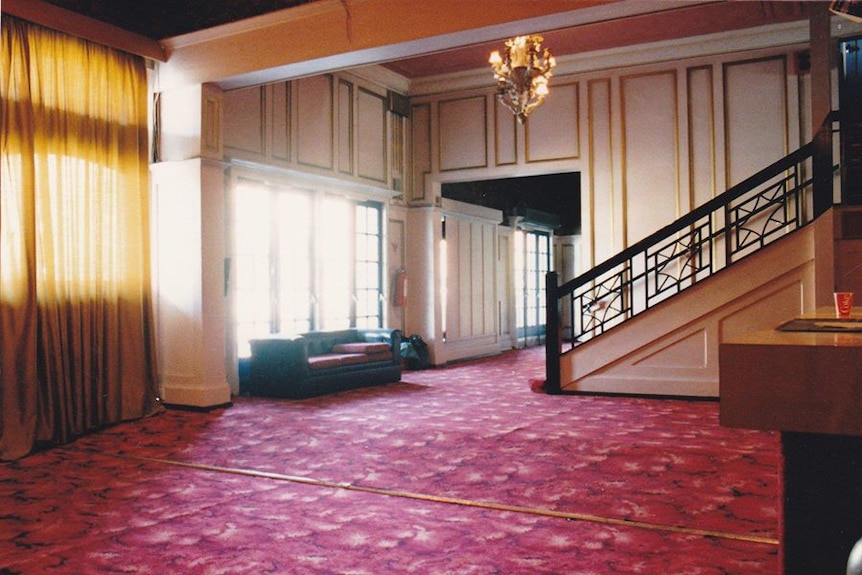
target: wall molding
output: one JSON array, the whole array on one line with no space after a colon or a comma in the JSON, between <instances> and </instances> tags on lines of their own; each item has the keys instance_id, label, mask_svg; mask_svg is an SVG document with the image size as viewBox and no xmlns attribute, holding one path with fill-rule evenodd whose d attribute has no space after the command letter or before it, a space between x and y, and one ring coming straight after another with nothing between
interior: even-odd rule
<instances>
[{"instance_id":1,"label":"wall molding","mask_svg":"<svg viewBox=\"0 0 862 575\"><path fill-rule=\"evenodd\" d=\"M562 78L567 75L591 73L607 70L619 70L623 68L732 53L737 54L742 52L784 47L796 45L805 46L809 41L809 26L807 21L782 24L776 24L735 31L710 34L686 38L590 52L558 57L554 78ZM432 76L410 81L408 94L412 97L479 88L493 88L493 83L490 79L490 69L483 68L454 74ZM551 83L552 90L555 83L552 78Z\"/></svg>"}]
</instances>

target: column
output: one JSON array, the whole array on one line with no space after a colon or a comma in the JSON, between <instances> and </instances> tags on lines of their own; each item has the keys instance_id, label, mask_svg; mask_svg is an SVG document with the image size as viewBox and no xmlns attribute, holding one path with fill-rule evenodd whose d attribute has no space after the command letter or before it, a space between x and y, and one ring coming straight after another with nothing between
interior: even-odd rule
<instances>
[{"instance_id":1,"label":"column","mask_svg":"<svg viewBox=\"0 0 862 575\"><path fill-rule=\"evenodd\" d=\"M441 211L433 207L414 207L407 210L407 223L406 256L408 280L408 295L406 313L407 335L418 332L428 344L431 354L432 364L439 364L442 351L441 311L437 296L439 292L438 254L441 237Z\"/></svg>"},{"instance_id":2,"label":"column","mask_svg":"<svg viewBox=\"0 0 862 575\"><path fill-rule=\"evenodd\" d=\"M198 85L161 93L159 114L162 130L158 137L161 158L152 166L152 198L153 261L159 382L162 401L166 404L205 408L230 404L231 392L226 375L226 363L225 216L225 184L220 142L220 92L214 88Z\"/></svg>"}]
</instances>

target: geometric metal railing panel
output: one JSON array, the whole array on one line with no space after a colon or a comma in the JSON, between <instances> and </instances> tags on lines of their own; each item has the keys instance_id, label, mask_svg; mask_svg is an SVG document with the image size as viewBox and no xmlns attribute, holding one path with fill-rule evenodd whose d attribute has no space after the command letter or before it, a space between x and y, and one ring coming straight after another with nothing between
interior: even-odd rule
<instances>
[{"instance_id":1,"label":"geometric metal railing panel","mask_svg":"<svg viewBox=\"0 0 862 575\"><path fill-rule=\"evenodd\" d=\"M567 317L548 318L565 336L555 356L602 334L757 251L770 243L807 224L813 219L811 195L811 158L814 146L809 144L696 209L687 215L578 277L560 286L556 286L556 273L548 276L548 313L561 309L567 310Z\"/></svg>"}]
</instances>

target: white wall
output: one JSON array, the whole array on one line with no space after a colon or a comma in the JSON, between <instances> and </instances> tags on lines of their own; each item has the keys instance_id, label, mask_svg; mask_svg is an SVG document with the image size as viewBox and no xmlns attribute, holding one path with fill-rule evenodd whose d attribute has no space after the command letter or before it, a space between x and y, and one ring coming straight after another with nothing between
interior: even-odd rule
<instances>
[{"instance_id":1,"label":"white wall","mask_svg":"<svg viewBox=\"0 0 862 575\"><path fill-rule=\"evenodd\" d=\"M158 135L161 161L151 166L152 188L153 269L159 381L161 398L165 403L206 407L229 403L231 393L228 380L225 352L226 299L224 291L225 223L224 177L221 162L221 91L212 87L198 86L162 93L160 106L163 129Z\"/></svg>"},{"instance_id":2,"label":"white wall","mask_svg":"<svg viewBox=\"0 0 862 575\"><path fill-rule=\"evenodd\" d=\"M793 69L798 45L649 64L553 78L550 95L522 127L495 99L492 87L432 94L413 98L413 164L411 200L433 204L439 183L571 171L582 173L583 242L579 273L612 256L800 146L803 120L807 113L808 76Z\"/></svg>"},{"instance_id":3,"label":"white wall","mask_svg":"<svg viewBox=\"0 0 862 575\"><path fill-rule=\"evenodd\" d=\"M573 171L581 172L582 235L574 239L578 253L572 273L580 273L639 240L799 146L807 104L808 78L794 71L795 52L805 46L779 38L781 46L702 56L695 42L686 41L675 47L675 58L632 65L627 54L603 54L604 69L580 73L562 73L552 79L551 94L523 126L496 101L492 85L450 91L433 88L411 97L412 111L409 122L386 112L384 95L389 83L403 87L396 78L384 76L369 82L360 72L332 74L226 92L225 97L225 156L276 168L323 175L341 182L390 190L394 196L388 213L387 269L391 277L400 267L408 271L410 291L406 310L389 305L388 322L408 333L419 333L429 342L436 363L506 347L510 320L501 310L512 305L501 299L509 286L500 277L500 245L507 243L498 231L459 223L451 229L459 244L446 263L450 282L444 319L438 286L443 263L438 261L441 183ZM442 341L442 325L446 325L448 340Z\"/></svg>"},{"instance_id":4,"label":"white wall","mask_svg":"<svg viewBox=\"0 0 862 575\"><path fill-rule=\"evenodd\" d=\"M437 205L442 183L574 171L581 172L582 234L571 241L578 254L568 275L579 274L628 247L799 147L807 130L809 77L795 70L796 52L805 46L796 44L700 57L697 44L680 43L671 60L627 66L627 54L605 60L610 69L553 77L550 95L522 127L496 100L493 87L443 91L446 81L441 79L427 89L430 93L412 97L413 167L408 194L412 204ZM477 279L460 277L450 288L474 305L486 304L470 298ZM482 256L491 260L497 255L488 247ZM498 314L498 331L502 330L503 318Z\"/></svg>"},{"instance_id":5,"label":"white wall","mask_svg":"<svg viewBox=\"0 0 862 575\"><path fill-rule=\"evenodd\" d=\"M259 68L283 53L277 44L266 44L264 60L235 47L250 31L223 40L171 44L172 62L160 68L160 85L171 97L191 89L196 108L190 113L163 108L161 126L173 132L162 143L166 161L207 160L193 173L169 183L156 193L171 202L169 189L179 189L187 179L204 204L213 201L214 210L202 207L194 218L206 218L223 206L225 190L219 162L228 158L392 193L387 216L387 268L391 275L402 266L410 271L409 308L388 308L391 325L420 333L434 346L441 319L435 287L441 273L434 249L439 240L439 189L443 182L575 171L582 173L583 235L577 239L576 271L583 271L675 217L721 192L724 188L807 140L809 80L793 70L794 52L808 45L805 23L578 55L560 64L548 99L523 127L494 101L488 70L477 71L475 80L436 78L414 82L389 74L373 80L339 72L311 77L322 70L312 54L291 53L298 65L269 68L263 76ZM222 284L218 262L226 235L200 220L208 238L198 252L209 271L189 271L193 293L185 294L203 306ZM408 92L413 104L409 121L382 110L385 89ZM495 285L498 311L509 297L499 271L508 235L498 230L495 255L489 248L483 256L497 259ZM272 81L276 72L301 79L228 92L221 112L221 95L199 82L218 81L225 87ZM208 361L223 353L200 336L201 357ZM384 44L393 40L392 27L371 23ZM434 10L437 26L451 26L452 17ZM159 335L163 349L179 339L176 324L173 336ZM497 312L498 335L512 329ZM307 43L327 54L331 43ZM427 19L417 14L423 31L431 35ZM167 175L175 166L153 167ZM377 8L386 13L390 5L379 1ZM155 241L170 246L169 234ZM206 323L199 317L193 321L197 330ZM350 54L368 62L361 50ZM197 382L201 396L209 384ZM290 42L290 35L279 35L279 42ZM170 257L155 264L170 266ZM322 68L337 69L334 60ZM172 320L162 317L162 330Z\"/></svg>"}]
</instances>

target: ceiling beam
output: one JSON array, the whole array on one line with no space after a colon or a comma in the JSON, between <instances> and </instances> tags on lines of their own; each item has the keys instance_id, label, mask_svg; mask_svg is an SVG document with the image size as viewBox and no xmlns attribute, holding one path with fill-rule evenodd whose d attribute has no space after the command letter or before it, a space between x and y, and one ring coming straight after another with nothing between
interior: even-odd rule
<instances>
[{"instance_id":1,"label":"ceiling beam","mask_svg":"<svg viewBox=\"0 0 862 575\"><path fill-rule=\"evenodd\" d=\"M319 0L307 4L194 33L162 40L169 53L168 63L160 70L160 85L165 89L188 84L212 82L227 89L316 74L496 40L513 34L534 32L712 2L716 0L549 0L507 3L501 11L499 0L476 0L447 3L444 11L434 2L393 2L389 0Z\"/></svg>"}]
</instances>

